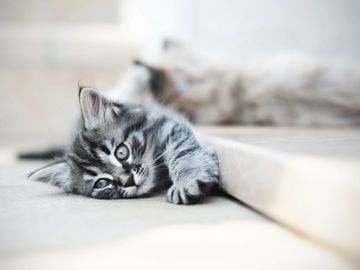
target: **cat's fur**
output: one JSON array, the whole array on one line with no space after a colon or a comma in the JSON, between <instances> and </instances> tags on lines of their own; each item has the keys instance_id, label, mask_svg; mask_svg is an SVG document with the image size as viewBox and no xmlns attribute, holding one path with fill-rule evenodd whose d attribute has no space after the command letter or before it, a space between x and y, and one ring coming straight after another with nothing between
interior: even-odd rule
<instances>
[{"instance_id":1,"label":"cat's fur","mask_svg":"<svg viewBox=\"0 0 360 270\"><path fill-rule=\"evenodd\" d=\"M160 60L150 65L138 62L123 75L119 83L110 93L113 97L125 97L129 100L138 100L142 97L142 103L150 103L156 101L168 105L185 114L195 123L206 124L278 125L283 126L360 126L360 74L359 70L348 64L302 55L280 54L249 59L241 63L231 64L223 62L213 62L195 55L182 47L174 47L164 52Z\"/></svg>"},{"instance_id":2,"label":"cat's fur","mask_svg":"<svg viewBox=\"0 0 360 270\"><path fill-rule=\"evenodd\" d=\"M159 106L146 107L137 105L123 104L114 102L90 88L82 88L79 95L82 120L78 131L72 143L66 151L63 157L29 175L31 179L47 182L63 189L68 192L101 199L132 198L150 194L158 190L168 189L167 194L167 201L176 204L187 204L196 203L219 184L219 167L216 152L201 144L196 138L186 120L170 109ZM120 159L124 153L128 154L125 159Z\"/></svg>"}]
</instances>

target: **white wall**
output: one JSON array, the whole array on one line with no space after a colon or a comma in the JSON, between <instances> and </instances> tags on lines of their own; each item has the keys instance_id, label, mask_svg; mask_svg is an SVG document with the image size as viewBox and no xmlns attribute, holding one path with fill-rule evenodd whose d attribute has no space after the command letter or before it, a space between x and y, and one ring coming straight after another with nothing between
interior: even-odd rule
<instances>
[{"instance_id":1,"label":"white wall","mask_svg":"<svg viewBox=\"0 0 360 270\"><path fill-rule=\"evenodd\" d=\"M253 53L281 51L303 51L316 54L360 60L360 1L354 0L300 0L296 1L280 0L254 0L250 1L240 0L123 0L123 21L140 40L147 44L147 48L152 47L159 39L169 36L181 39L198 50L208 52L216 52L233 57L242 57Z\"/></svg>"}]
</instances>

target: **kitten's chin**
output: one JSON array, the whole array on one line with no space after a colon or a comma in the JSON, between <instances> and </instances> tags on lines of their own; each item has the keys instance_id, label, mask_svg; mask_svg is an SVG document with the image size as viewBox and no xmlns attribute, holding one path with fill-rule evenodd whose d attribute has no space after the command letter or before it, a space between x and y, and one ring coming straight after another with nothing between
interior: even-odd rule
<instances>
[{"instance_id":1,"label":"kitten's chin","mask_svg":"<svg viewBox=\"0 0 360 270\"><path fill-rule=\"evenodd\" d=\"M137 187L136 194L138 196L146 195L152 192L152 191L155 187L155 185L152 180L146 179L142 181L141 182Z\"/></svg>"},{"instance_id":2,"label":"kitten's chin","mask_svg":"<svg viewBox=\"0 0 360 270\"><path fill-rule=\"evenodd\" d=\"M153 174L152 170L147 170L146 174L142 176L135 180L136 184L136 196L141 196L150 194L155 188L156 186L154 179L154 172Z\"/></svg>"}]
</instances>

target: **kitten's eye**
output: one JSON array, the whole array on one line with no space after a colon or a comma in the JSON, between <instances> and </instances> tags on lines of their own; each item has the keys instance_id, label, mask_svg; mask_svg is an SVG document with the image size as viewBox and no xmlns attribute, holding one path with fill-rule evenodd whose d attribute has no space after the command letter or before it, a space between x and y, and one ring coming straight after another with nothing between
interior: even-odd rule
<instances>
[{"instance_id":1,"label":"kitten's eye","mask_svg":"<svg viewBox=\"0 0 360 270\"><path fill-rule=\"evenodd\" d=\"M116 158L120 160L121 161L128 159L129 155L129 151L128 147L124 144L122 144L124 143L120 144L117 148L115 152Z\"/></svg>"},{"instance_id":2,"label":"kitten's eye","mask_svg":"<svg viewBox=\"0 0 360 270\"><path fill-rule=\"evenodd\" d=\"M107 186L111 183L111 180L104 178L100 178L102 179L97 180L94 186L96 188L103 188Z\"/></svg>"}]
</instances>

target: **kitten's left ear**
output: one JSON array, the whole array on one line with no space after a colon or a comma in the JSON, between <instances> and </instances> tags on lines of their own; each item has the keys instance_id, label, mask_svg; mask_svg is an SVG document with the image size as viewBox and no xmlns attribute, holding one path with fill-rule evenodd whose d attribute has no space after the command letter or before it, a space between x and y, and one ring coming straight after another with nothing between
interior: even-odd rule
<instances>
[{"instance_id":1,"label":"kitten's left ear","mask_svg":"<svg viewBox=\"0 0 360 270\"><path fill-rule=\"evenodd\" d=\"M66 191L70 191L71 182L70 173L70 166L65 162L61 161L59 162L53 163L39 169L31 173L28 177L31 180L48 183L63 189Z\"/></svg>"},{"instance_id":2,"label":"kitten's left ear","mask_svg":"<svg viewBox=\"0 0 360 270\"><path fill-rule=\"evenodd\" d=\"M114 105L114 103L98 93L95 89L86 87L80 87L79 91L79 95L80 105L82 116L86 129L92 129L105 122L113 119L114 115L119 114L121 109Z\"/></svg>"}]
</instances>

